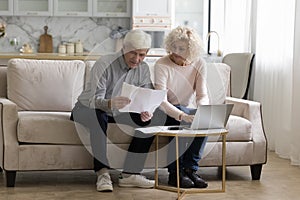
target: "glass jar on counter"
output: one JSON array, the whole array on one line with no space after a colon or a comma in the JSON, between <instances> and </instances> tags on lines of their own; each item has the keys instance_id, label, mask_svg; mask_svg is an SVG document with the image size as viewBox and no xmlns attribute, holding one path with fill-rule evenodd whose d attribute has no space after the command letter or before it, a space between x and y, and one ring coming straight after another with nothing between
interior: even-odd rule
<instances>
[{"instance_id":1,"label":"glass jar on counter","mask_svg":"<svg viewBox=\"0 0 300 200\"><path fill-rule=\"evenodd\" d=\"M64 44L60 44L58 47L58 53L65 54L66 52L66 45Z\"/></svg>"},{"instance_id":2,"label":"glass jar on counter","mask_svg":"<svg viewBox=\"0 0 300 200\"><path fill-rule=\"evenodd\" d=\"M73 54L75 51L74 47L74 43L67 43L66 46L66 52L69 54Z\"/></svg>"}]
</instances>

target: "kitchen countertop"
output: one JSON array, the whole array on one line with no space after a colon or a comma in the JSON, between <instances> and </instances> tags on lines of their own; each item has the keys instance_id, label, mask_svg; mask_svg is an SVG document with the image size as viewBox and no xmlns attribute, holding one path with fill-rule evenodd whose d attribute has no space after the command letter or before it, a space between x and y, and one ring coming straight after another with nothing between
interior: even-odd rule
<instances>
[{"instance_id":1,"label":"kitchen countertop","mask_svg":"<svg viewBox=\"0 0 300 200\"><path fill-rule=\"evenodd\" d=\"M2 52L1 54L0 52L0 59L22 58L33 59L39 59L58 60L96 60L102 55L98 54L92 54L88 52L82 53L67 54L55 53L12 53L7 53Z\"/></svg>"},{"instance_id":2,"label":"kitchen countertop","mask_svg":"<svg viewBox=\"0 0 300 200\"><path fill-rule=\"evenodd\" d=\"M101 55L99 54L86 52L82 53L67 54L55 53L23 53L11 52L13 53L0 52L0 59L7 59L18 58L33 59L37 59L56 60L97 60ZM147 57L159 57L163 55L149 54L148 53Z\"/></svg>"}]
</instances>

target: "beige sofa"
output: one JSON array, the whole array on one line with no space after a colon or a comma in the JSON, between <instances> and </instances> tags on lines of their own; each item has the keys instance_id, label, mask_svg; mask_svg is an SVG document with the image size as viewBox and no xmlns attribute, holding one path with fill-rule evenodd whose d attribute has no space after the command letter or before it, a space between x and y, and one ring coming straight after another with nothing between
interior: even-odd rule
<instances>
[{"instance_id":1,"label":"beige sofa","mask_svg":"<svg viewBox=\"0 0 300 200\"><path fill-rule=\"evenodd\" d=\"M16 172L21 171L44 170L62 170L93 169L93 161L89 144L89 135L84 127L69 120L71 110L75 103L78 96L84 87L88 79L90 67L94 63L79 61L11 59L7 67L0 67L0 165L6 176L6 185L11 187L15 185ZM260 103L251 101L227 97L229 90L230 67L225 64L219 63L217 64L208 64L208 79L209 91L212 103L221 103L225 102L234 103L234 108L227 124L229 131L227 142L226 162L228 166L250 166L253 180L260 179L261 170L267 159L267 143L262 124ZM130 142L133 130L130 126L110 124L108 130L108 156L111 167L118 169L122 168L127 148ZM221 142L218 138L209 140L206 146L203 158L200 162L199 166L221 166ZM155 153L151 150L146 161L146 168L154 168ZM166 156L167 148L161 148L159 164L161 168L166 166Z\"/></svg>"}]
</instances>

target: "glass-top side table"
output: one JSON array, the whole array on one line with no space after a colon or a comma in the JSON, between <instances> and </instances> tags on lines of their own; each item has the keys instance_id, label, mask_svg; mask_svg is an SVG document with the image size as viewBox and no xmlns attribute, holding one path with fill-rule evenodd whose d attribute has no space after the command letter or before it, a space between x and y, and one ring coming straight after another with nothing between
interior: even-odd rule
<instances>
[{"instance_id":1,"label":"glass-top side table","mask_svg":"<svg viewBox=\"0 0 300 200\"><path fill-rule=\"evenodd\" d=\"M207 130L168 130L160 132L155 133L156 138L156 142L155 146L156 150L155 171L155 187L156 189L160 189L168 191L177 192L178 198L178 200L183 198L184 195L190 193L206 193L225 192L225 183L226 179L225 175L226 159L226 136L228 132L228 130L224 129L211 129ZM179 160L178 162L179 154L178 139L181 137L209 137L211 136L221 136L222 138L222 184L221 189L210 189L196 188L186 189L180 188L179 171ZM159 185L158 180L158 151L159 137L173 137L175 138L176 148L175 155L176 153L176 159L177 179L177 188L175 187L167 186L163 185Z\"/></svg>"}]
</instances>

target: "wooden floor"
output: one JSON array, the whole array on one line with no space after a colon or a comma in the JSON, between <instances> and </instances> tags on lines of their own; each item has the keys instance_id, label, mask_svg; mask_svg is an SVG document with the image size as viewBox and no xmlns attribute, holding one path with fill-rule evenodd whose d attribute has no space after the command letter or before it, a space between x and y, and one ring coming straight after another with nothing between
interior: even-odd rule
<instances>
[{"instance_id":1,"label":"wooden floor","mask_svg":"<svg viewBox=\"0 0 300 200\"><path fill-rule=\"evenodd\" d=\"M6 188L4 185L4 175L0 173L0 200L44 200L55 199L64 200L68 199L73 200L93 200L97 199L106 200L148 200L152 199L167 200L176 199L177 193L154 189L120 188L114 183L114 193L103 193L95 191L95 185L96 177L93 171L61 171L59 172L23 172L17 173L16 184L15 188ZM291 166L288 160L278 158L275 153L269 151L268 162L263 168L262 176L260 181L252 181L250 177L249 167L227 167L226 193L212 193L186 194L183 199L190 200L200 199L211 200L219 200L223 199L234 200L270 200L293 200L300 199L300 194L298 191L300 187L300 167ZM209 188L213 189L221 187L221 182L217 177L217 168L205 168L200 170L200 174L209 182ZM160 183L165 184L167 180L167 172L164 170L160 170ZM119 171L112 171L112 179L116 183ZM152 178L154 176L153 172L146 171L145 175Z\"/></svg>"}]
</instances>

